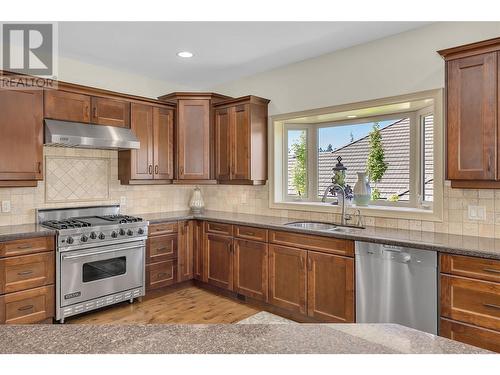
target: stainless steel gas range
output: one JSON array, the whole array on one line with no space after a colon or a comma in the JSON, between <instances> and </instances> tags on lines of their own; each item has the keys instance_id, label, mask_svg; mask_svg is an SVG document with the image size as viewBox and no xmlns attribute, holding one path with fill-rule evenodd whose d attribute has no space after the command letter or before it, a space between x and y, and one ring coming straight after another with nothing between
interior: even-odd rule
<instances>
[{"instance_id":1,"label":"stainless steel gas range","mask_svg":"<svg viewBox=\"0 0 500 375\"><path fill-rule=\"evenodd\" d=\"M118 205L108 206L37 210L38 223L43 226L57 230L56 283L56 319L63 323L65 318L88 311L127 300L132 303L133 299L145 295L145 242L147 237L148 223L140 218L120 214Z\"/></svg>"}]
</instances>

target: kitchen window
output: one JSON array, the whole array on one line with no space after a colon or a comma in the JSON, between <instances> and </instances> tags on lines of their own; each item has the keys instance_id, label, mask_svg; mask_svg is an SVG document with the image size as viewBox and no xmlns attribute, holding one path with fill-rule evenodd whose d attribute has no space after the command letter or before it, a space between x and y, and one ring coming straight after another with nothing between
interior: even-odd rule
<instances>
[{"instance_id":1,"label":"kitchen window","mask_svg":"<svg viewBox=\"0 0 500 375\"><path fill-rule=\"evenodd\" d=\"M441 194L441 187L435 184L435 174L441 175L442 169L435 154L441 151L439 146L441 134L440 130L436 131L436 111L441 118L441 110L436 108L439 103L440 90L436 90L430 95L406 101L396 98L391 102L365 108L342 106L342 111L294 117L282 120L274 121L274 173L271 205L278 203L289 204L289 208L304 209L308 204L313 211L326 204L320 202L326 188L332 183L333 168L339 160L346 168L345 184L353 188L361 171L371 174L367 164L370 154L379 155L383 151L384 158L377 158L376 168L381 168L384 172L376 182L372 177L370 183L372 191L371 201L367 209L401 209L434 212L436 190ZM328 195L328 203L335 202L338 198ZM380 138L379 147L373 140L374 136Z\"/></svg>"}]
</instances>

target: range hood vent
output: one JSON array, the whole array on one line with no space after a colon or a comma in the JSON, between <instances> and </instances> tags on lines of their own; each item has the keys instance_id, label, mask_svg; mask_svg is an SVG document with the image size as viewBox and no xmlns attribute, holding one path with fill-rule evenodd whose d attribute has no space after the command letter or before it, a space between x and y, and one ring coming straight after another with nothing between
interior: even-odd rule
<instances>
[{"instance_id":1,"label":"range hood vent","mask_svg":"<svg viewBox=\"0 0 500 375\"><path fill-rule=\"evenodd\" d=\"M73 122L45 119L45 145L56 146L81 148L123 150L130 149L140 149L140 142L130 129L110 126L93 125L84 123Z\"/></svg>"}]
</instances>

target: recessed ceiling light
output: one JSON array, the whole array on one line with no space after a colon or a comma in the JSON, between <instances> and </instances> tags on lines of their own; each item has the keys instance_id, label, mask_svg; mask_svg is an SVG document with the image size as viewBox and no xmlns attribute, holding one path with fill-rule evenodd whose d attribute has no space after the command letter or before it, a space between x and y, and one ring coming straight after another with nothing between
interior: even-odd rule
<instances>
[{"instance_id":1,"label":"recessed ceiling light","mask_svg":"<svg viewBox=\"0 0 500 375\"><path fill-rule=\"evenodd\" d=\"M355 118L358 116L354 115L347 115L347 118Z\"/></svg>"},{"instance_id":2,"label":"recessed ceiling light","mask_svg":"<svg viewBox=\"0 0 500 375\"><path fill-rule=\"evenodd\" d=\"M177 53L177 56L184 58L189 58L193 57L193 53L192 53L188 51L182 51Z\"/></svg>"}]
</instances>

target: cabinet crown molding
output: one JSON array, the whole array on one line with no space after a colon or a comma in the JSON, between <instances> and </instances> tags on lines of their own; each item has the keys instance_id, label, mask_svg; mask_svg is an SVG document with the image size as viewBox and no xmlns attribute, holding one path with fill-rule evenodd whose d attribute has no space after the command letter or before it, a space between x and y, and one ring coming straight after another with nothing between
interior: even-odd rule
<instances>
[{"instance_id":1,"label":"cabinet crown molding","mask_svg":"<svg viewBox=\"0 0 500 375\"><path fill-rule=\"evenodd\" d=\"M484 53L496 51L500 51L500 37L495 38L454 47L443 49L436 52L446 60L451 60Z\"/></svg>"}]
</instances>

